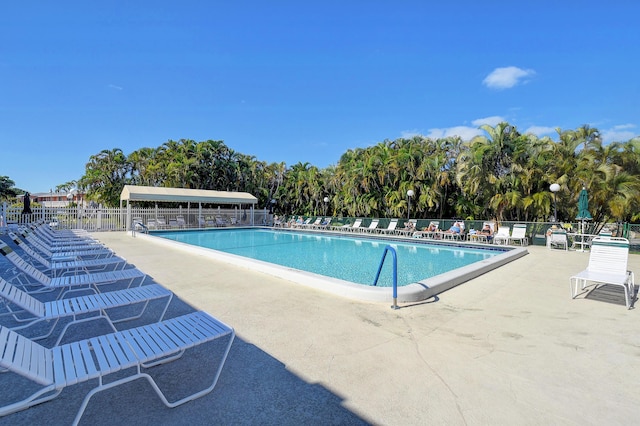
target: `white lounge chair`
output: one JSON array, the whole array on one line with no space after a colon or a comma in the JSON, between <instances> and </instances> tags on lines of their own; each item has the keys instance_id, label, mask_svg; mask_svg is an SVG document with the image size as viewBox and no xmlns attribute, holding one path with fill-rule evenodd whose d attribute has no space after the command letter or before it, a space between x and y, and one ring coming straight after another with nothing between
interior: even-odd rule
<instances>
[{"instance_id":1,"label":"white lounge chair","mask_svg":"<svg viewBox=\"0 0 640 426\"><path fill-rule=\"evenodd\" d=\"M38 262L48 270L52 271L54 275L70 269L82 269L86 270L91 269L92 271L122 268L126 265L126 260L116 256L91 259L84 259L76 258L72 260L52 261L46 258L22 240L15 234L11 231L8 235L18 247L22 250L31 258Z\"/></svg>"},{"instance_id":2,"label":"white lounge chair","mask_svg":"<svg viewBox=\"0 0 640 426\"><path fill-rule=\"evenodd\" d=\"M178 215L176 218L176 223L177 227L181 228L185 228L186 226L186 224L185 219L183 215Z\"/></svg>"},{"instance_id":3,"label":"white lounge chair","mask_svg":"<svg viewBox=\"0 0 640 426\"><path fill-rule=\"evenodd\" d=\"M90 236L86 231L82 234L75 233L71 232L59 231L55 231L47 225L43 224L38 225L34 224L26 226L32 231L39 235L43 238L47 240L64 242L71 241L89 241L98 242Z\"/></svg>"},{"instance_id":4,"label":"white lounge chair","mask_svg":"<svg viewBox=\"0 0 640 426\"><path fill-rule=\"evenodd\" d=\"M391 219L387 227L388 228L383 228L376 230L381 234L395 234L398 223L398 219Z\"/></svg>"},{"instance_id":5,"label":"white lounge chair","mask_svg":"<svg viewBox=\"0 0 640 426\"><path fill-rule=\"evenodd\" d=\"M510 228L506 226L503 226L498 228L498 230L495 234L493 240L494 244L501 245L507 245L509 241L510 236Z\"/></svg>"},{"instance_id":6,"label":"white lounge chair","mask_svg":"<svg viewBox=\"0 0 640 426\"><path fill-rule=\"evenodd\" d=\"M403 228L399 229L396 229L395 233L398 235L405 236L411 236L416 232L417 220L418 219L411 219L407 221L406 221Z\"/></svg>"},{"instance_id":7,"label":"white lounge chair","mask_svg":"<svg viewBox=\"0 0 640 426\"><path fill-rule=\"evenodd\" d=\"M116 255L113 251L105 247L98 246L94 247L81 249L67 248L62 249L58 247L57 248L53 248L38 238L35 234L26 232L24 230L19 234L37 250L41 252L46 257L53 261L73 260L77 258L91 258L110 257Z\"/></svg>"},{"instance_id":8,"label":"white lounge chair","mask_svg":"<svg viewBox=\"0 0 640 426\"><path fill-rule=\"evenodd\" d=\"M439 225L439 221L431 221L428 227L420 231L416 231L413 235L414 238L423 238L421 237L427 238L434 239L440 234Z\"/></svg>"},{"instance_id":9,"label":"white lounge chair","mask_svg":"<svg viewBox=\"0 0 640 426\"><path fill-rule=\"evenodd\" d=\"M332 220L332 217L326 217L325 219L321 220L320 224L316 226L313 227L316 229L325 229L329 227Z\"/></svg>"},{"instance_id":10,"label":"white lounge chair","mask_svg":"<svg viewBox=\"0 0 640 426\"><path fill-rule=\"evenodd\" d=\"M7 312L0 313L3 316L12 316L15 325L9 327L15 331L25 329L45 321L50 328L48 332L44 334L30 339L36 340L49 337L60 319L65 318L71 319L60 332L55 345L61 342L67 330L71 325L98 319L105 319L114 331L118 331L114 324L139 318L143 315L150 301L163 298L167 299L166 304L158 319L162 320L173 297L173 293L158 284L151 284L129 289L121 290L100 294L93 294L77 297L43 302L6 281L0 277L0 297L5 299ZM107 310L129 306L135 304L143 304L142 309L132 316L112 320ZM88 318L86 314L95 314ZM9 326L5 322L3 326Z\"/></svg>"},{"instance_id":11,"label":"white lounge chair","mask_svg":"<svg viewBox=\"0 0 640 426\"><path fill-rule=\"evenodd\" d=\"M37 241L41 245L46 246L49 250L54 252L59 251L82 250L101 250L105 249L105 246L96 240L90 239L59 241L53 241L48 239L28 228L23 227L18 229L18 232L23 235L26 239L30 238Z\"/></svg>"},{"instance_id":12,"label":"white lounge chair","mask_svg":"<svg viewBox=\"0 0 640 426\"><path fill-rule=\"evenodd\" d=\"M312 218L308 217L310 218L305 219L302 223L298 223L297 219L295 225L293 225L293 227L298 228L304 228L310 224L312 220ZM301 218L300 216L299 218Z\"/></svg>"},{"instance_id":13,"label":"white lounge chair","mask_svg":"<svg viewBox=\"0 0 640 426\"><path fill-rule=\"evenodd\" d=\"M372 233L376 232L379 223L379 219L373 219L367 228L362 228L362 232Z\"/></svg>"},{"instance_id":14,"label":"white lounge chair","mask_svg":"<svg viewBox=\"0 0 640 426\"><path fill-rule=\"evenodd\" d=\"M484 222L482 226L481 230L470 230L468 234L468 240L474 242L488 243L492 243L494 238L495 230L495 222L491 221L489 222ZM490 231L490 235L481 232L487 228L488 227Z\"/></svg>"},{"instance_id":15,"label":"white lounge chair","mask_svg":"<svg viewBox=\"0 0 640 426\"><path fill-rule=\"evenodd\" d=\"M71 275L51 276L39 270L33 265L25 260L5 243L0 240L0 253L23 273L28 279L20 281L23 286L40 287L37 291L43 291L47 290L84 287L89 287L94 289L98 293L97 285L114 283L120 281L129 281L129 288L137 278L141 278L140 284L145 280L146 274L136 268L132 268L106 272L86 273L87 272L75 273ZM20 274L15 277L20 279ZM32 283L34 279L37 284Z\"/></svg>"},{"instance_id":16,"label":"white lounge chair","mask_svg":"<svg viewBox=\"0 0 640 426\"><path fill-rule=\"evenodd\" d=\"M463 221L457 221L453 224L455 228L455 223L457 223L459 228L459 232L451 231L451 228L448 230L443 231L439 233L442 239L461 240L464 238L465 232L464 234L465 228L465 226Z\"/></svg>"},{"instance_id":17,"label":"white lounge chair","mask_svg":"<svg viewBox=\"0 0 640 426\"><path fill-rule=\"evenodd\" d=\"M340 226L334 226L333 229L338 231L347 232L353 232L359 228L361 228L360 227L362 223L362 219L360 218L356 218L352 225L347 223L347 224Z\"/></svg>"},{"instance_id":18,"label":"white lounge chair","mask_svg":"<svg viewBox=\"0 0 640 426\"><path fill-rule=\"evenodd\" d=\"M53 347L49 349L5 327L0 327L0 367L24 377L42 387L26 398L16 401L20 396L19 389L3 393L3 398L10 398L14 401L0 407L0 416L4 416L53 399L67 386L98 378L96 386L85 397L72 424L78 424L92 396L99 392L142 378L148 381L166 406L172 408L205 395L214 389L227 357L235 335L232 328L203 312L197 312L152 324ZM210 386L170 403L153 378L154 369L142 370L153 366L173 361L181 357L186 350L222 338L228 339L224 352L218 361L218 368L206 366L197 369L197 374L211 372L213 380ZM110 381L104 380L109 374L128 371L132 374ZM209 351L210 355L218 351Z\"/></svg>"},{"instance_id":19,"label":"white lounge chair","mask_svg":"<svg viewBox=\"0 0 640 426\"><path fill-rule=\"evenodd\" d=\"M632 301L635 289L634 276L633 272L627 269L629 252L629 242L626 238L612 237L599 237L594 238L591 243L591 249L588 265L586 269L575 275L570 278L571 296L575 299L578 294L578 287L584 291L587 287L589 282L593 285L608 284L624 287L626 308L631 308Z\"/></svg>"},{"instance_id":20,"label":"white lounge chair","mask_svg":"<svg viewBox=\"0 0 640 426\"><path fill-rule=\"evenodd\" d=\"M527 228L527 224L514 224L513 226L512 233L508 240L508 244L516 243L516 242L523 246L528 246L528 239L526 235Z\"/></svg>"},{"instance_id":21,"label":"white lounge chair","mask_svg":"<svg viewBox=\"0 0 640 426\"><path fill-rule=\"evenodd\" d=\"M56 238L67 238L71 237L92 238L88 232L84 229L57 229L59 225L59 221L56 217L53 221L57 224L54 227L45 221L39 221L36 225L53 237Z\"/></svg>"},{"instance_id":22,"label":"white lounge chair","mask_svg":"<svg viewBox=\"0 0 640 426\"><path fill-rule=\"evenodd\" d=\"M311 223L306 223L301 226L304 228L313 228L317 227L321 223L322 219L321 217L317 217L315 221Z\"/></svg>"}]
</instances>

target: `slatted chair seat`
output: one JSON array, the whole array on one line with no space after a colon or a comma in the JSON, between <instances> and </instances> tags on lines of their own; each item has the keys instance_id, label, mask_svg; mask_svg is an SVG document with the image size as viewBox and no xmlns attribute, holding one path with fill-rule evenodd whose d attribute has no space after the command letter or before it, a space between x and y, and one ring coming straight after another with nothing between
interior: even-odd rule
<instances>
[{"instance_id":1,"label":"slatted chair seat","mask_svg":"<svg viewBox=\"0 0 640 426\"><path fill-rule=\"evenodd\" d=\"M78 257L90 257L94 258L103 257L110 257L114 255L113 251L103 246L92 246L88 248L85 247L80 249L76 248L68 248L52 247L45 243L32 233L27 232L23 230L20 233L23 237L39 251L52 260L60 260Z\"/></svg>"},{"instance_id":2,"label":"slatted chair seat","mask_svg":"<svg viewBox=\"0 0 640 426\"><path fill-rule=\"evenodd\" d=\"M78 259L58 260L52 261L46 258L12 232L9 232L9 236L18 247L25 252L28 256L37 261L48 270L54 271L54 273L70 269L77 269L82 268L88 271L89 269L93 270L100 269L104 270L109 267L124 267L126 264L126 260L117 256L88 259Z\"/></svg>"},{"instance_id":3,"label":"slatted chair seat","mask_svg":"<svg viewBox=\"0 0 640 426\"><path fill-rule=\"evenodd\" d=\"M97 240L91 237L78 236L70 237L53 237L42 231L42 228L31 226L24 226L18 227L21 233L32 235L48 245L54 246L69 245L103 246L103 244Z\"/></svg>"},{"instance_id":4,"label":"slatted chair seat","mask_svg":"<svg viewBox=\"0 0 640 426\"><path fill-rule=\"evenodd\" d=\"M142 378L147 379L165 405L172 408L211 392L216 384L227 357L235 335L233 329L204 312L200 311L160 322L62 345L48 349L6 327L0 326L0 366L11 372L18 374L42 386L40 390L23 400L7 404L0 408L0 416L4 416L54 398L66 387L98 378L99 382L85 397L77 413L74 424L79 422L92 396L101 391ZM177 401L169 402L151 375L151 370L141 371L145 368L172 361L182 356L187 349L225 337L229 338L224 353L215 370L199 369L199 371L215 371L212 383L207 387ZM137 368L131 375L108 383L102 382L105 376L132 367ZM6 392L4 396L14 396L14 392Z\"/></svg>"},{"instance_id":5,"label":"slatted chair seat","mask_svg":"<svg viewBox=\"0 0 640 426\"><path fill-rule=\"evenodd\" d=\"M364 228L360 228L360 231L363 232L372 233L376 233L378 228L379 220L380 219L372 219L372 220L368 226L369 227Z\"/></svg>"},{"instance_id":6,"label":"slatted chair seat","mask_svg":"<svg viewBox=\"0 0 640 426\"><path fill-rule=\"evenodd\" d=\"M104 272L87 273L83 271L79 274L56 276L52 277L37 269L33 264L29 263L2 241L0 241L0 253L26 275L48 289L82 286L92 286L117 282L127 280L132 284L135 279L142 278L141 283L146 276L141 270L134 268Z\"/></svg>"},{"instance_id":7,"label":"slatted chair seat","mask_svg":"<svg viewBox=\"0 0 640 426\"><path fill-rule=\"evenodd\" d=\"M345 227L340 229L348 232L354 232L359 230L362 224L362 220L361 218L357 218L352 225L348 226Z\"/></svg>"},{"instance_id":8,"label":"slatted chair seat","mask_svg":"<svg viewBox=\"0 0 640 426\"><path fill-rule=\"evenodd\" d=\"M8 314L13 315L14 319L20 325L9 327L14 330L21 330L44 321L49 321L49 332L32 339L44 338L51 335L59 319L64 318L71 318L57 338L56 346L62 340L67 330L71 325L101 318L107 320L114 331L116 331L115 324L141 317L150 301L166 298L166 304L157 320L162 320L173 297L172 292L157 284L151 284L134 288L87 295L72 298L47 301L43 302L6 281L0 277L0 296L9 303L16 306L19 310L8 307ZM133 305L135 304L143 304L142 310L130 316L112 320L105 310ZM87 314L97 314L97 316L79 319L79 317ZM30 318L23 318L23 312L30 314Z\"/></svg>"},{"instance_id":9,"label":"slatted chair seat","mask_svg":"<svg viewBox=\"0 0 640 426\"><path fill-rule=\"evenodd\" d=\"M72 229L60 230L55 230L49 225L43 221L42 221L28 225L32 230L47 236L48 238L61 240L68 239L93 239L87 231L82 229L70 230Z\"/></svg>"}]
</instances>

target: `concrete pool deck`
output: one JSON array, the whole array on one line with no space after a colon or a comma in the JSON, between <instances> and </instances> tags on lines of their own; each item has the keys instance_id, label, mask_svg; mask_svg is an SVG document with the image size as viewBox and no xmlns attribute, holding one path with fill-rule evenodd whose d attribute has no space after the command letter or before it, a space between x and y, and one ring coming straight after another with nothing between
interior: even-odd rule
<instances>
[{"instance_id":1,"label":"concrete pool deck","mask_svg":"<svg viewBox=\"0 0 640 426\"><path fill-rule=\"evenodd\" d=\"M569 277L585 268L590 254L529 246L530 254L421 303L400 304L401 310L392 310L389 302L358 302L255 271L147 241L122 232L93 234L194 308L204 310L235 328L237 336L216 389L211 394L175 409L165 408L148 385L140 380L93 398L81 424L245 424L249 425L348 424L409 425L436 424L459 425L509 424L534 425L636 424L640 400L640 383L635 373L640 368L640 312L625 309L622 292L598 290L588 298L570 299ZM0 419L1 424L61 424L55 419L72 419L81 401L73 393L61 401L52 401ZM631 254L629 267L640 276L640 256Z\"/></svg>"}]
</instances>

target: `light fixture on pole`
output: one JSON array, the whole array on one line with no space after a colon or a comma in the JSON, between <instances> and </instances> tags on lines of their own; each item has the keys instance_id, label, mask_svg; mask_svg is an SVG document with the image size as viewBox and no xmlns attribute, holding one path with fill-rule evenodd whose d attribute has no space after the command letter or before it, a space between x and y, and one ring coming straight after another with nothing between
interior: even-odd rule
<instances>
[{"instance_id":1,"label":"light fixture on pole","mask_svg":"<svg viewBox=\"0 0 640 426\"><path fill-rule=\"evenodd\" d=\"M329 199L326 195L323 200L324 202L324 216L326 216L327 206L327 205L329 201Z\"/></svg>"},{"instance_id":2,"label":"light fixture on pole","mask_svg":"<svg viewBox=\"0 0 640 426\"><path fill-rule=\"evenodd\" d=\"M414 195L414 191L410 189L410 190L407 191L408 203L408 210L407 219L410 219L411 201L411 197L415 196Z\"/></svg>"},{"instance_id":3,"label":"light fixture on pole","mask_svg":"<svg viewBox=\"0 0 640 426\"><path fill-rule=\"evenodd\" d=\"M556 194L560 189L560 185L556 183L552 184L551 184L549 188L552 193L553 193L554 199L554 213L553 222L557 222L557 209Z\"/></svg>"}]
</instances>

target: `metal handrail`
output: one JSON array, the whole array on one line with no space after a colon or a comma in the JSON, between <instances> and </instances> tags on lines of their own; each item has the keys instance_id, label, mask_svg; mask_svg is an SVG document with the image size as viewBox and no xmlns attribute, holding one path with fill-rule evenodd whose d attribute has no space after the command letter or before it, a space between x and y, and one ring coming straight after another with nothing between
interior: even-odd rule
<instances>
[{"instance_id":1,"label":"metal handrail","mask_svg":"<svg viewBox=\"0 0 640 426\"><path fill-rule=\"evenodd\" d=\"M391 246L389 245L385 247L378 269L376 276L374 280L373 286L377 286L377 283L388 251L392 252L393 258L393 305L390 307L393 309L400 309L397 305L397 255L396 250Z\"/></svg>"},{"instance_id":2,"label":"metal handrail","mask_svg":"<svg viewBox=\"0 0 640 426\"><path fill-rule=\"evenodd\" d=\"M132 236L135 237L138 225L141 228L143 233L148 234L149 232L148 227L141 222L137 221L136 221L132 223L131 232L132 232Z\"/></svg>"}]
</instances>

